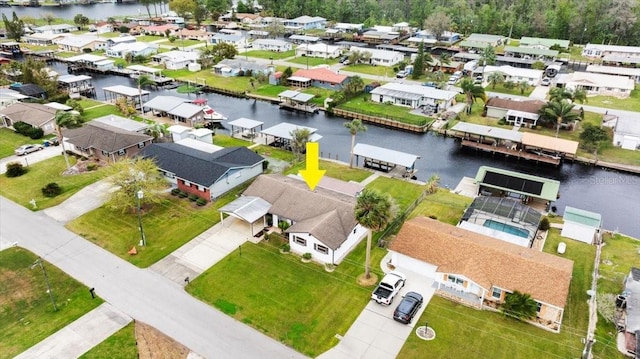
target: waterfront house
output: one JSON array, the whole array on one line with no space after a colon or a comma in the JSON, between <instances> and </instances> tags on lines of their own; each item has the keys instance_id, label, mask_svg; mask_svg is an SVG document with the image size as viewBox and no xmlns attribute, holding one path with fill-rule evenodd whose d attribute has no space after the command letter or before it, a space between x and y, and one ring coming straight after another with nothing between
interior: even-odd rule
<instances>
[{"instance_id":1,"label":"waterfront house","mask_svg":"<svg viewBox=\"0 0 640 359\"><path fill-rule=\"evenodd\" d=\"M324 18L316 16L314 17L304 15L293 19L288 19L283 22L284 26L289 29L296 30L324 29L328 21Z\"/></svg>"},{"instance_id":2,"label":"waterfront house","mask_svg":"<svg viewBox=\"0 0 640 359\"><path fill-rule=\"evenodd\" d=\"M350 78L347 76L338 74L329 69L320 67L319 68L305 69L297 70L288 80L290 85L294 87L310 87L308 86L338 90L342 89L348 82Z\"/></svg>"},{"instance_id":3,"label":"waterfront house","mask_svg":"<svg viewBox=\"0 0 640 359\"><path fill-rule=\"evenodd\" d=\"M288 51L292 49L292 44L286 41L274 39L258 39L252 42L252 48L256 50L270 51L277 52L284 52Z\"/></svg>"},{"instance_id":4,"label":"waterfront house","mask_svg":"<svg viewBox=\"0 0 640 359\"><path fill-rule=\"evenodd\" d=\"M338 46L323 44L300 44L296 49L296 56L301 56L323 58L338 58L341 54L341 48Z\"/></svg>"},{"instance_id":5,"label":"waterfront house","mask_svg":"<svg viewBox=\"0 0 640 359\"><path fill-rule=\"evenodd\" d=\"M29 83L29 84L14 83L10 85L10 89L14 90L18 92L23 95L36 99L47 99L47 93L45 89L38 85Z\"/></svg>"},{"instance_id":6,"label":"waterfront house","mask_svg":"<svg viewBox=\"0 0 640 359\"><path fill-rule=\"evenodd\" d=\"M35 33L27 35L22 37L22 41L28 44L32 45L45 46L49 46L54 45L56 41L70 35L66 33Z\"/></svg>"},{"instance_id":7,"label":"waterfront house","mask_svg":"<svg viewBox=\"0 0 640 359\"><path fill-rule=\"evenodd\" d=\"M551 49L552 47L556 47L559 49L568 49L570 45L570 40L554 39L549 38L527 37L521 37L519 44L520 47L525 47L543 49Z\"/></svg>"},{"instance_id":8,"label":"waterfront house","mask_svg":"<svg viewBox=\"0 0 640 359\"><path fill-rule=\"evenodd\" d=\"M46 34L59 34L68 33L79 30L78 26L74 25L66 24L56 24L52 25L46 25L32 28L35 33Z\"/></svg>"},{"instance_id":9,"label":"waterfront house","mask_svg":"<svg viewBox=\"0 0 640 359\"><path fill-rule=\"evenodd\" d=\"M204 121L204 107L193 104L187 99L175 96L157 96L142 105L144 109L150 111L157 116L167 117L175 121L175 123L185 123L191 126Z\"/></svg>"},{"instance_id":10,"label":"waterfront house","mask_svg":"<svg viewBox=\"0 0 640 359\"><path fill-rule=\"evenodd\" d=\"M230 147L224 148L190 138L186 138L173 143L155 143L145 148L141 153L143 157L153 159L164 176L175 186L179 189L190 194L195 195L208 201L212 201L236 187L254 178L263 172L263 163L265 159L246 147Z\"/></svg>"},{"instance_id":11,"label":"waterfront house","mask_svg":"<svg viewBox=\"0 0 640 359\"><path fill-rule=\"evenodd\" d=\"M108 59L107 57L91 54L81 54L83 55L78 55L67 58L67 62L74 63L81 65L86 66L100 70L106 70L110 69L114 67L114 60Z\"/></svg>"},{"instance_id":12,"label":"waterfront house","mask_svg":"<svg viewBox=\"0 0 640 359\"><path fill-rule=\"evenodd\" d=\"M28 103L16 102L0 110L1 125L5 127L12 127L17 122L23 122L35 127L42 129L46 136L55 132L55 121L56 109L37 103Z\"/></svg>"},{"instance_id":13,"label":"waterfront house","mask_svg":"<svg viewBox=\"0 0 640 359\"><path fill-rule=\"evenodd\" d=\"M128 53L129 54L134 57L139 56L144 56L146 57L151 55L157 53L159 47L157 44L142 42L134 42L132 43L123 43L112 46L105 51L105 55L109 57L126 58Z\"/></svg>"},{"instance_id":14,"label":"waterfront house","mask_svg":"<svg viewBox=\"0 0 640 359\"><path fill-rule=\"evenodd\" d=\"M482 74L485 80L486 81L491 73L498 72L504 75L505 82L512 81L510 82L519 83L525 81L531 86L538 86L544 75L544 71L540 70L521 68L507 65L499 66L494 66L488 65L484 67Z\"/></svg>"},{"instance_id":15,"label":"waterfront house","mask_svg":"<svg viewBox=\"0 0 640 359\"><path fill-rule=\"evenodd\" d=\"M183 28L174 32L176 36L180 39L185 39L210 42L214 34L210 32L203 30L192 30Z\"/></svg>"},{"instance_id":16,"label":"waterfront house","mask_svg":"<svg viewBox=\"0 0 640 359\"><path fill-rule=\"evenodd\" d=\"M561 75L558 79L558 84L563 86L569 90L573 91L577 89L581 89L587 92L587 95L592 96L600 95L605 96L612 96L620 98L628 98L635 87L634 80L620 76L600 74L585 72L573 72L573 73Z\"/></svg>"},{"instance_id":17,"label":"waterfront house","mask_svg":"<svg viewBox=\"0 0 640 359\"><path fill-rule=\"evenodd\" d=\"M261 74L268 75L274 72L275 68L274 66L256 62L257 61L249 61L241 59L225 59L213 66L214 73L225 77L232 76L240 76L245 74L250 71L253 74Z\"/></svg>"},{"instance_id":18,"label":"waterfront house","mask_svg":"<svg viewBox=\"0 0 640 359\"><path fill-rule=\"evenodd\" d=\"M364 48L352 46L349 51L352 52L357 51L361 53L368 53L369 59L369 64L379 66L385 66L390 67L395 65L399 63L404 60L404 54L400 52L396 51L391 51L378 49Z\"/></svg>"},{"instance_id":19,"label":"waterfront house","mask_svg":"<svg viewBox=\"0 0 640 359\"><path fill-rule=\"evenodd\" d=\"M288 41L289 41L295 44L315 44L320 42L320 37L316 36L305 35L299 34L294 34L290 36L289 35Z\"/></svg>"},{"instance_id":20,"label":"waterfront house","mask_svg":"<svg viewBox=\"0 0 640 359\"><path fill-rule=\"evenodd\" d=\"M256 223L260 228L267 227L286 228L284 232L292 252L300 255L310 252L313 260L320 263L339 264L348 254L367 234L368 230L356 222L354 214L357 190L362 190L362 186L337 180L331 180L325 177L312 192L302 179L277 175L261 175L244 191L242 197L220 209L221 212L241 219L251 224Z\"/></svg>"},{"instance_id":21,"label":"waterfront house","mask_svg":"<svg viewBox=\"0 0 640 359\"><path fill-rule=\"evenodd\" d=\"M8 106L21 101L28 98L28 97L12 89L0 88L0 111ZM0 122L0 127L7 126Z\"/></svg>"},{"instance_id":22,"label":"waterfront house","mask_svg":"<svg viewBox=\"0 0 640 359\"><path fill-rule=\"evenodd\" d=\"M486 117L498 119L505 119L510 124L532 128L536 126L540 116L539 114L540 110L546 103L545 101L537 100L524 100L496 97L492 97L485 103Z\"/></svg>"},{"instance_id":23,"label":"waterfront house","mask_svg":"<svg viewBox=\"0 0 640 359\"><path fill-rule=\"evenodd\" d=\"M215 33L211 39L211 43L216 44L222 43L226 43L231 45L237 48L243 47L247 44L247 40L245 36L239 33L235 34Z\"/></svg>"},{"instance_id":24,"label":"waterfront house","mask_svg":"<svg viewBox=\"0 0 640 359\"><path fill-rule=\"evenodd\" d=\"M172 33L180 28L178 25L172 24L166 24L162 25L156 25L146 26L142 28L142 29L146 35L162 36L166 36L166 34L167 30L170 34Z\"/></svg>"},{"instance_id":25,"label":"waterfront house","mask_svg":"<svg viewBox=\"0 0 640 359\"><path fill-rule=\"evenodd\" d=\"M613 118L613 143L615 146L630 150L640 150L640 122L636 117L620 115Z\"/></svg>"},{"instance_id":26,"label":"waterfront house","mask_svg":"<svg viewBox=\"0 0 640 359\"><path fill-rule=\"evenodd\" d=\"M143 134L147 134L149 126L147 123L133 120L116 115L108 115L90 120L95 123L102 123L123 130Z\"/></svg>"},{"instance_id":27,"label":"waterfront house","mask_svg":"<svg viewBox=\"0 0 640 359\"><path fill-rule=\"evenodd\" d=\"M115 126L105 121L89 121L81 127L72 129L62 129L64 141L67 145L67 149L80 155L86 157L102 162L113 163L124 157L134 157L145 147L152 143L153 137L142 133L126 130L121 127Z\"/></svg>"},{"instance_id":28,"label":"waterfront house","mask_svg":"<svg viewBox=\"0 0 640 359\"><path fill-rule=\"evenodd\" d=\"M406 221L388 249L391 255L390 264L400 271L406 270L424 275L435 281L437 287L436 294L459 303L479 309L497 310L509 294L515 291L528 294L537 303L536 316L530 323L553 332L560 332L572 276L573 261L536 250L517 245L476 233L425 217L417 217Z\"/></svg>"},{"instance_id":29,"label":"waterfront house","mask_svg":"<svg viewBox=\"0 0 640 359\"><path fill-rule=\"evenodd\" d=\"M602 224L602 216L598 213L583 210L568 206L566 206L563 216L564 223L561 232L561 236L589 244L600 243L600 232Z\"/></svg>"},{"instance_id":30,"label":"waterfront house","mask_svg":"<svg viewBox=\"0 0 640 359\"><path fill-rule=\"evenodd\" d=\"M435 108L435 112L443 111L453 105L457 92L447 91L425 86L396 83L387 83L374 89L370 92L371 96L371 101L379 103L390 103L395 105L413 108L417 108L425 106L431 106Z\"/></svg>"},{"instance_id":31,"label":"waterfront house","mask_svg":"<svg viewBox=\"0 0 640 359\"><path fill-rule=\"evenodd\" d=\"M58 39L54 41L58 47L61 51L72 52L92 52L97 50L101 50L107 48L107 43L106 39L97 36L91 35L73 35L69 35Z\"/></svg>"},{"instance_id":32,"label":"waterfront house","mask_svg":"<svg viewBox=\"0 0 640 359\"><path fill-rule=\"evenodd\" d=\"M152 62L158 65L164 65L165 69L174 70L185 68L190 64L196 63L199 58L199 53L195 52L185 51L173 50L166 52L157 54L152 57Z\"/></svg>"},{"instance_id":33,"label":"waterfront house","mask_svg":"<svg viewBox=\"0 0 640 359\"><path fill-rule=\"evenodd\" d=\"M588 65L586 68L586 72L600 74L623 76L633 79L636 83L640 83L640 68L628 67L611 66L597 65Z\"/></svg>"}]
</instances>

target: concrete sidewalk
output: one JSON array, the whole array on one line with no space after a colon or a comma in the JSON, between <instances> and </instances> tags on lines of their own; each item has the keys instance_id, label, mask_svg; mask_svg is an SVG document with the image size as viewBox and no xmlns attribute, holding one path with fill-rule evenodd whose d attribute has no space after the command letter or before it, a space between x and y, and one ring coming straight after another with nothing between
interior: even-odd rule
<instances>
[{"instance_id":1,"label":"concrete sidewalk","mask_svg":"<svg viewBox=\"0 0 640 359\"><path fill-rule=\"evenodd\" d=\"M108 303L104 303L60 330L16 357L20 359L33 358L43 359L50 358L77 358L112 335L132 321L132 319Z\"/></svg>"},{"instance_id":2,"label":"concrete sidewalk","mask_svg":"<svg viewBox=\"0 0 640 359\"><path fill-rule=\"evenodd\" d=\"M150 267L151 270L158 273L174 282L181 284L186 284L186 278L193 279L222 259L237 249L248 240L257 243L259 239L251 236L249 225L242 221L228 216L224 221L215 225Z\"/></svg>"},{"instance_id":3,"label":"concrete sidewalk","mask_svg":"<svg viewBox=\"0 0 640 359\"><path fill-rule=\"evenodd\" d=\"M113 190L113 186L106 178L85 187L59 205L54 207L48 208L43 211L46 215L62 223L66 223L78 217L103 205L109 192Z\"/></svg>"}]
</instances>

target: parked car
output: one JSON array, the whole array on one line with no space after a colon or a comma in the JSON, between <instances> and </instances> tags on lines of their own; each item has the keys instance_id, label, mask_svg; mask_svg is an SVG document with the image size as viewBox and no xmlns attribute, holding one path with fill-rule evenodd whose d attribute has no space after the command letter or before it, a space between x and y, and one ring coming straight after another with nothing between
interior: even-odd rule
<instances>
[{"instance_id":1,"label":"parked car","mask_svg":"<svg viewBox=\"0 0 640 359\"><path fill-rule=\"evenodd\" d=\"M397 78L403 78L407 77L408 74L407 73L405 70L400 70L396 75Z\"/></svg>"},{"instance_id":2,"label":"parked car","mask_svg":"<svg viewBox=\"0 0 640 359\"><path fill-rule=\"evenodd\" d=\"M484 80L483 76L476 76L474 80L474 84L482 84Z\"/></svg>"},{"instance_id":3,"label":"parked car","mask_svg":"<svg viewBox=\"0 0 640 359\"><path fill-rule=\"evenodd\" d=\"M542 79L541 84L543 86L550 86L551 83L551 79L547 77L546 77Z\"/></svg>"},{"instance_id":4,"label":"parked car","mask_svg":"<svg viewBox=\"0 0 640 359\"><path fill-rule=\"evenodd\" d=\"M16 155L20 156L24 155L44 149L44 146L39 144L26 144L28 145L23 145L17 148L14 152Z\"/></svg>"},{"instance_id":5,"label":"parked car","mask_svg":"<svg viewBox=\"0 0 640 359\"><path fill-rule=\"evenodd\" d=\"M393 315L393 319L399 322L406 324L410 323L417 312L423 304L423 297L419 293L413 292L408 292L403 298L395 310Z\"/></svg>"},{"instance_id":6,"label":"parked car","mask_svg":"<svg viewBox=\"0 0 640 359\"><path fill-rule=\"evenodd\" d=\"M381 281L373 292L370 298L381 304L390 305L396 295L404 285L406 281L406 276L399 272L394 271L387 274Z\"/></svg>"},{"instance_id":7,"label":"parked car","mask_svg":"<svg viewBox=\"0 0 640 359\"><path fill-rule=\"evenodd\" d=\"M422 86L431 87L436 88L437 87L436 83L432 81L430 81L423 83Z\"/></svg>"}]
</instances>

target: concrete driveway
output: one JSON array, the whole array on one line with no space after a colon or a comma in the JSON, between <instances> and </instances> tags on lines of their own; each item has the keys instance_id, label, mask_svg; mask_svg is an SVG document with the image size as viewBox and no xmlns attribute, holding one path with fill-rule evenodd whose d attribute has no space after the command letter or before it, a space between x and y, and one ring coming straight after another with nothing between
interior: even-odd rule
<instances>
[{"instance_id":1,"label":"concrete driveway","mask_svg":"<svg viewBox=\"0 0 640 359\"><path fill-rule=\"evenodd\" d=\"M356 358L377 359L389 359L396 358L406 340L416 327L421 325L417 321L424 311L435 291L433 280L413 272L399 270L407 276L406 284L390 306L384 306L372 301L368 304L336 346L318 357L322 359L352 359ZM420 293L424 299L424 303L414 318L412 322L406 325L393 320L393 312L405 294L410 291Z\"/></svg>"},{"instance_id":2,"label":"concrete driveway","mask_svg":"<svg viewBox=\"0 0 640 359\"><path fill-rule=\"evenodd\" d=\"M531 99L535 99L546 100L546 96L547 96L550 89L550 86L545 86L539 85L533 90L529 96Z\"/></svg>"},{"instance_id":3,"label":"concrete driveway","mask_svg":"<svg viewBox=\"0 0 640 359\"><path fill-rule=\"evenodd\" d=\"M38 151L22 156L11 155L11 156L0 159L0 174L5 173L6 171L6 164L13 162L18 162L22 164L27 167L32 164L60 155L62 155L62 146L50 146L45 148L42 150Z\"/></svg>"},{"instance_id":4,"label":"concrete driveway","mask_svg":"<svg viewBox=\"0 0 640 359\"><path fill-rule=\"evenodd\" d=\"M106 178L85 187L69 198L57 206L45 209L44 213L57 221L62 223L66 223L78 217L103 205L109 192L116 189Z\"/></svg>"}]
</instances>

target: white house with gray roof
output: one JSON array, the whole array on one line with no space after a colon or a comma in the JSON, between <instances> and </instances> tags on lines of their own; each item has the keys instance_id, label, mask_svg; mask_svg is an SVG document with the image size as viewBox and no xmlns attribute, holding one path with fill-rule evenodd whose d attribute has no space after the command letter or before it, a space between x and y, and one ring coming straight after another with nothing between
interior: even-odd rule
<instances>
[{"instance_id":1,"label":"white house with gray roof","mask_svg":"<svg viewBox=\"0 0 640 359\"><path fill-rule=\"evenodd\" d=\"M252 48L256 50L261 50L279 52L284 52L288 51L292 49L292 44L286 41L274 39L258 39L252 42Z\"/></svg>"},{"instance_id":2,"label":"white house with gray roof","mask_svg":"<svg viewBox=\"0 0 640 359\"><path fill-rule=\"evenodd\" d=\"M537 86L540 82L544 75L544 71L540 70L521 68L511 66L507 65L499 66L494 66L488 65L484 67L482 74L486 81L491 73L497 72L501 73L505 77L505 81L509 81L513 82L518 83L525 81L532 86Z\"/></svg>"},{"instance_id":3,"label":"white house with gray roof","mask_svg":"<svg viewBox=\"0 0 640 359\"><path fill-rule=\"evenodd\" d=\"M613 137L613 144L624 149L633 150L640 149L640 120L633 117L624 117L618 116L613 127L614 136Z\"/></svg>"},{"instance_id":4,"label":"white house with gray roof","mask_svg":"<svg viewBox=\"0 0 640 359\"><path fill-rule=\"evenodd\" d=\"M233 34L217 33L212 37L211 41L213 44L226 43L232 45L237 48L243 47L247 44L247 40L245 36L240 33Z\"/></svg>"},{"instance_id":5,"label":"white house with gray roof","mask_svg":"<svg viewBox=\"0 0 640 359\"><path fill-rule=\"evenodd\" d=\"M458 92L447 91L425 86L394 83L388 83L374 89L370 92L372 101L380 103L390 103L395 105L416 108L429 105L437 108L437 113L450 107Z\"/></svg>"},{"instance_id":6,"label":"white house with gray roof","mask_svg":"<svg viewBox=\"0 0 640 359\"><path fill-rule=\"evenodd\" d=\"M204 107L196 105L190 102L190 100L174 96L157 96L142 105L146 111L152 111L153 114L161 116L168 117L178 123L185 123L189 125L194 126L196 123L204 121Z\"/></svg>"},{"instance_id":7,"label":"white house with gray roof","mask_svg":"<svg viewBox=\"0 0 640 359\"><path fill-rule=\"evenodd\" d=\"M152 58L152 62L157 64L164 65L166 69L175 70L185 68L192 63L196 63L199 57L199 53L197 52L173 50L155 55Z\"/></svg>"},{"instance_id":8,"label":"white house with gray roof","mask_svg":"<svg viewBox=\"0 0 640 359\"><path fill-rule=\"evenodd\" d=\"M572 90L581 89L586 91L589 96L603 95L604 96L612 96L620 98L628 98L635 87L634 80L620 76L583 72L575 72L559 77L558 83L563 84L567 89Z\"/></svg>"},{"instance_id":9,"label":"white house with gray roof","mask_svg":"<svg viewBox=\"0 0 640 359\"><path fill-rule=\"evenodd\" d=\"M390 67L395 65L399 63L404 60L404 54L400 52L394 51L385 50L353 46L350 48L350 52L357 51L363 53L368 53L370 57L369 63L372 65L382 66L386 66Z\"/></svg>"}]
</instances>

